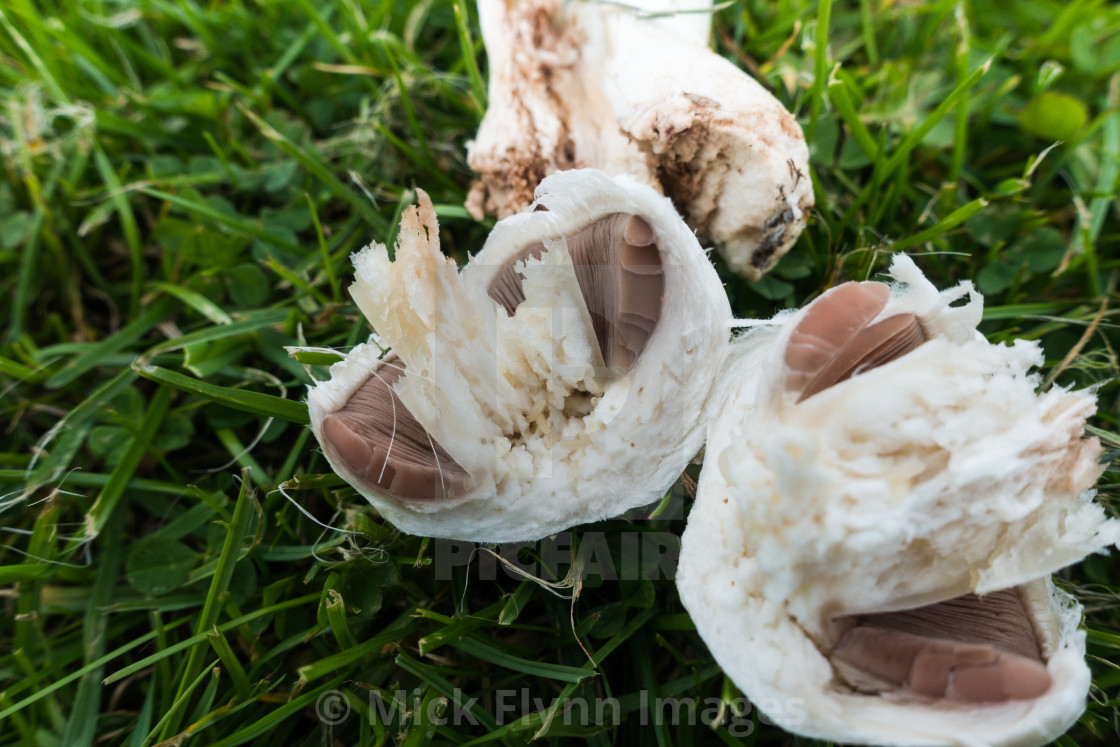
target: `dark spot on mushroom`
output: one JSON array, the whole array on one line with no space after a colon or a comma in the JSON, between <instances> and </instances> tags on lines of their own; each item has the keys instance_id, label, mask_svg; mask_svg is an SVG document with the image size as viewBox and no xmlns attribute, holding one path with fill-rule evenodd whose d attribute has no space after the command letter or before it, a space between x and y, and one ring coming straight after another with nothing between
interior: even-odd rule
<instances>
[{"instance_id":1,"label":"dark spot on mushroom","mask_svg":"<svg viewBox=\"0 0 1120 747\"><path fill-rule=\"evenodd\" d=\"M751 253L750 264L761 272L769 267L772 258L782 243L785 232L785 226L783 225L776 230L771 229L769 233L765 234L762 240Z\"/></svg>"},{"instance_id":2,"label":"dark spot on mushroom","mask_svg":"<svg viewBox=\"0 0 1120 747\"><path fill-rule=\"evenodd\" d=\"M770 216L764 223L763 228L767 231L771 231L778 226L782 226L794 220L794 214L792 209L787 208Z\"/></svg>"},{"instance_id":3,"label":"dark spot on mushroom","mask_svg":"<svg viewBox=\"0 0 1120 747\"><path fill-rule=\"evenodd\" d=\"M683 96L695 105L701 107L715 109L720 108L720 103L716 100L709 97L698 94L688 92L684 92Z\"/></svg>"}]
</instances>

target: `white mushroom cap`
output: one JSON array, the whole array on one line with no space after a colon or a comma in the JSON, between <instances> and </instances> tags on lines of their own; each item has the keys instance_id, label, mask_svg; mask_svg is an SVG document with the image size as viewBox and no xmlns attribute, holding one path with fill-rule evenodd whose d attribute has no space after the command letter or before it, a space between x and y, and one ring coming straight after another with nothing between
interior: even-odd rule
<instances>
[{"instance_id":1,"label":"white mushroom cap","mask_svg":"<svg viewBox=\"0 0 1120 747\"><path fill-rule=\"evenodd\" d=\"M968 282L939 294L909 259L899 254L890 270L897 283L876 321L902 313L915 313L928 340L904 355L798 401L785 387L788 342L809 309L780 317L778 326L758 329L736 343L712 403L714 412L697 498L683 539L678 581L682 599L718 662L753 701L801 699L800 708L771 719L798 733L845 742L909 745L956 744L1043 744L1064 731L1081 713L1090 678L1084 659L1084 633L1077 630L1081 608L1049 584L1048 574L1118 542L1120 522L1109 520L1089 489L1101 470L1097 440L1082 438L1083 425L1096 406L1092 393L1055 388L1036 394L1039 378L1029 370L1043 361L1037 342L991 345L976 330L983 302ZM929 703L857 692L840 678L828 659L838 617L918 608L969 594L981 594L1016 587L1031 620L1052 686L1040 697L985 704Z\"/></svg>"},{"instance_id":2,"label":"white mushroom cap","mask_svg":"<svg viewBox=\"0 0 1120 747\"><path fill-rule=\"evenodd\" d=\"M455 493L417 501L394 496L355 473L323 439L322 424L329 415L340 410L376 368L380 352L374 345L358 346L309 396L312 426L332 466L401 530L423 535L492 542L536 539L580 523L612 516L661 497L699 449L704 436L703 409L728 347L730 308L715 270L667 199L626 177L611 179L595 170L559 173L541 182L533 209L499 222L486 244L461 273L440 252L435 214L425 194L405 215L393 261L383 245L374 244L353 256L358 278L351 291L363 313L407 369L392 387L403 406L468 476ZM634 362L622 371L605 370L573 263L563 239L613 214L636 215L648 225L659 254L664 286L659 320ZM537 259L524 259L524 301L512 316L487 293L492 281L530 246L542 244L548 249Z\"/></svg>"}]
</instances>

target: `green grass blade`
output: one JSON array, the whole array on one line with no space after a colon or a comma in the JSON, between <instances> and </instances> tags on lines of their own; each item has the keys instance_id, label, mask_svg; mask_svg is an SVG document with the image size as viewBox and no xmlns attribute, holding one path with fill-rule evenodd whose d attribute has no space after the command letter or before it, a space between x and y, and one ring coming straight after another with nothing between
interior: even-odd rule
<instances>
[{"instance_id":1,"label":"green grass blade","mask_svg":"<svg viewBox=\"0 0 1120 747\"><path fill-rule=\"evenodd\" d=\"M124 518L119 512L108 523L97 544L100 552L101 564L90 595L82 629L83 660L86 665L101 660L105 653L108 631L107 625L109 613L106 606L113 597L118 570L121 564L124 545L122 541ZM101 708L101 681L104 663L82 675L63 739L66 745L76 747L92 745L97 735L98 719Z\"/></svg>"},{"instance_id":2,"label":"green grass blade","mask_svg":"<svg viewBox=\"0 0 1120 747\"><path fill-rule=\"evenodd\" d=\"M988 205L987 199L979 198L955 210L943 219L930 228L906 238L895 242L891 247L893 251L900 251L929 242L942 236L976 215Z\"/></svg>"},{"instance_id":3,"label":"green grass blade","mask_svg":"<svg viewBox=\"0 0 1120 747\"><path fill-rule=\"evenodd\" d=\"M137 365L133 369L143 377L189 393L195 394L213 402L236 409L268 417L275 417L302 425L307 425L310 421L306 404L262 393L220 386L201 381L173 371L150 365Z\"/></svg>"},{"instance_id":4,"label":"green grass blade","mask_svg":"<svg viewBox=\"0 0 1120 747\"><path fill-rule=\"evenodd\" d=\"M141 187L138 191L179 208L193 217L202 218L223 226L234 232L259 239L264 242L301 254L306 251L305 247L267 230L249 221L231 216L210 206L159 190Z\"/></svg>"},{"instance_id":5,"label":"green grass blade","mask_svg":"<svg viewBox=\"0 0 1120 747\"><path fill-rule=\"evenodd\" d=\"M358 646L324 658L308 665L302 666L298 670L301 681L311 682L354 664L367 655L372 653L401 639L416 629L414 623L380 633L362 642Z\"/></svg>"},{"instance_id":6,"label":"green grass blade","mask_svg":"<svg viewBox=\"0 0 1120 747\"><path fill-rule=\"evenodd\" d=\"M105 678L103 685L113 684L169 658L180 652L208 642L207 634L201 633L165 647L160 647L158 651L118 670ZM317 601L320 594L316 593L304 595L259 608L240 617L217 625L218 629L224 633L240 626L282 611ZM182 620L174 624L178 625L188 620ZM4 716L0 711L0 719Z\"/></svg>"},{"instance_id":7,"label":"green grass blade","mask_svg":"<svg viewBox=\"0 0 1120 747\"><path fill-rule=\"evenodd\" d=\"M462 2L457 2L453 5L456 22L456 27L462 52L462 59L467 70L472 92L472 99L477 110L480 114L485 112L488 104L487 91L477 64L474 47L471 34L468 8Z\"/></svg>"},{"instance_id":8,"label":"green grass blade","mask_svg":"<svg viewBox=\"0 0 1120 747\"><path fill-rule=\"evenodd\" d=\"M366 198L349 188L338 179L330 168L318 155L295 144L253 112L244 109L245 114L263 134L267 138L285 153L302 165L305 169L322 183L337 197L343 200L364 217L367 223L379 232L383 232L387 227L386 221Z\"/></svg>"},{"instance_id":9,"label":"green grass blade","mask_svg":"<svg viewBox=\"0 0 1120 747\"><path fill-rule=\"evenodd\" d=\"M210 641L210 632L215 626L220 607L218 597L228 589L242 544L247 535L254 515L254 500L248 472L243 470L241 476L241 486L231 523L227 527L227 531L218 560L218 565L211 582L196 630L196 636L204 636ZM178 731L185 709L185 698L197 683L198 672L204 649L202 645L196 644L190 648L175 702L162 729L163 740Z\"/></svg>"},{"instance_id":10,"label":"green grass blade","mask_svg":"<svg viewBox=\"0 0 1120 747\"><path fill-rule=\"evenodd\" d=\"M845 77L828 84L828 90L829 98L851 133L854 139L868 158L875 162L878 156L878 145L861 120L849 93L849 86Z\"/></svg>"},{"instance_id":11,"label":"green grass blade","mask_svg":"<svg viewBox=\"0 0 1120 747\"><path fill-rule=\"evenodd\" d=\"M814 53L814 81L807 94L810 102L810 119L805 131L806 142L813 143L820 117L824 93L828 85L827 75L828 69L828 45L832 4L831 0L820 0L817 11L815 44Z\"/></svg>"},{"instance_id":12,"label":"green grass blade","mask_svg":"<svg viewBox=\"0 0 1120 747\"><path fill-rule=\"evenodd\" d=\"M586 669L524 659L507 653L483 641L468 636L447 641L451 646L480 659L513 671L518 671L529 675L567 682L577 683L595 674Z\"/></svg>"},{"instance_id":13,"label":"green grass blade","mask_svg":"<svg viewBox=\"0 0 1120 747\"><path fill-rule=\"evenodd\" d=\"M86 537L91 538L96 537L105 527L125 492L144 454L152 448L153 440L169 409L171 398L171 390L166 387L159 387L156 392L135 436L131 439L123 457L110 476L95 502L90 508L85 517Z\"/></svg>"},{"instance_id":14,"label":"green grass blade","mask_svg":"<svg viewBox=\"0 0 1120 747\"><path fill-rule=\"evenodd\" d=\"M233 319L215 303L201 294L186 288L168 283L160 282L152 284L153 288L175 297L216 324L228 325L232 323Z\"/></svg>"},{"instance_id":15,"label":"green grass blade","mask_svg":"<svg viewBox=\"0 0 1120 747\"><path fill-rule=\"evenodd\" d=\"M938 123L959 103L964 100L972 90L988 72L993 62L989 59L961 81L954 88L928 116L915 128L909 132L878 173L878 178L884 181L909 157L912 150L928 133Z\"/></svg>"},{"instance_id":16,"label":"green grass blade","mask_svg":"<svg viewBox=\"0 0 1120 747\"><path fill-rule=\"evenodd\" d=\"M167 319L171 306L165 302L158 302L125 327L100 342L87 346L87 351L73 360L49 378L45 385L50 388L60 388L68 385L92 369L98 366L111 355L122 351L137 341L162 321Z\"/></svg>"}]
</instances>

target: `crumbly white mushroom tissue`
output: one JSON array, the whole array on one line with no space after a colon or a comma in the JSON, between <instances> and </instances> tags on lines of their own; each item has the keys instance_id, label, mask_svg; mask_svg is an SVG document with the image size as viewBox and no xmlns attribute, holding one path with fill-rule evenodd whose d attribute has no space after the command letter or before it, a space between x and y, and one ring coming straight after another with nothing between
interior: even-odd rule
<instances>
[{"instance_id":1,"label":"crumbly white mushroom tissue","mask_svg":"<svg viewBox=\"0 0 1120 747\"><path fill-rule=\"evenodd\" d=\"M752 78L707 47L713 9L712 0L637 0L626 4L572 0L478 0L479 16L489 64L489 107L469 152L469 163L479 176L466 205L477 219L487 212L502 217L522 210L540 179L557 170L591 166L612 174L627 174L665 191L702 238L713 242L735 272L756 280L793 245L814 202L805 141L798 124L780 102Z\"/></svg>"},{"instance_id":2,"label":"crumbly white mushroom tissue","mask_svg":"<svg viewBox=\"0 0 1120 747\"><path fill-rule=\"evenodd\" d=\"M332 467L401 530L422 535L491 542L537 539L580 523L605 518L660 498L699 449L705 436L701 413L728 349L731 311L718 277L695 237L664 197L627 177L610 178L598 171L580 170L555 174L541 182L532 210L503 219L461 273L440 251L436 215L426 194L404 214L394 260L382 244L371 245L353 256L357 277L350 292L390 353L371 343L356 347L309 396L312 427Z\"/></svg>"},{"instance_id":3,"label":"crumbly white mushroom tissue","mask_svg":"<svg viewBox=\"0 0 1120 747\"><path fill-rule=\"evenodd\" d=\"M1090 489L1102 470L1098 440L1081 435L1096 402L1093 393L1056 387L1038 393L1042 352L1038 343L989 344L977 330L983 301L968 282L939 293L906 256L898 255L890 269L896 284L848 283L830 290L810 305L736 341L713 400L713 420L695 503L683 537L678 579L681 597L715 658L737 685L777 723L796 733L839 742L899 745L1042 745L1065 731L1082 713L1090 681L1078 604L1049 581L1051 572L1117 544L1120 522L1107 518Z\"/></svg>"}]
</instances>

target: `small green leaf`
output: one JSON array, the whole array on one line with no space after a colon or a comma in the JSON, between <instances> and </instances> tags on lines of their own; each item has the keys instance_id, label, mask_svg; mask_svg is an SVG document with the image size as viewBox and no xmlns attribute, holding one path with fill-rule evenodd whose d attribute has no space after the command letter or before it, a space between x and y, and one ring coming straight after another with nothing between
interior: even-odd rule
<instances>
[{"instance_id":1,"label":"small green leaf","mask_svg":"<svg viewBox=\"0 0 1120 747\"><path fill-rule=\"evenodd\" d=\"M648 580L619 582L623 595L622 603L628 606L644 609L652 608L656 600L656 590L652 581Z\"/></svg>"},{"instance_id":2,"label":"small green leaf","mask_svg":"<svg viewBox=\"0 0 1120 747\"><path fill-rule=\"evenodd\" d=\"M1066 252L1066 239L1062 232L1050 226L1044 226L1016 240L1009 248L1009 252L1024 259L1032 273L1045 273L1057 268Z\"/></svg>"},{"instance_id":3,"label":"small green leaf","mask_svg":"<svg viewBox=\"0 0 1120 747\"><path fill-rule=\"evenodd\" d=\"M352 566L338 576L335 586L345 599L348 607L360 612L376 612L382 606L382 589L390 587L396 583L397 576L394 564L389 562L371 564L364 562Z\"/></svg>"},{"instance_id":4,"label":"small green leaf","mask_svg":"<svg viewBox=\"0 0 1120 747\"><path fill-rule=\"evenodd\" d=\"M145 402L144 397L135 386L129 386L113 397L105 415L109 416L109 422L121 422L117 418L133 422L139 421L143 414Z\"/></svg>"},{"instance_id":5,"label":"small green leaf","mask_svg":"<svg viewBox=\"0 0 1120 747\"><path fill-rule=\"evenodd\" d=\"M90 432L87 443L90 452L95 458L102 459L108 466L115 466L120 460L129 444L129 437L123 428L116 426L96 426Z\"/></svg>"},{"instance_id":6,"label":"small green leaf","mask_svg":"<svg viewBox=\"0 0 1120 747\"><path fill-rule=\"evenodd\" d=\"M302 201L297 201L282 209L276 210L267 208L262 211L261 218L264 223L272 229L283 227L295 232L305 231L311 228L313 224L313 219L306 202ZM294 162L286 162L294 167Z\"/></svg>"},{"instance_id":7,"label":"small green leaf","mask_svg":"<svg viewBox=\"0 0 1120 747\"><path fill-rule=\"evenodd\" d=\"M1036 96L1029 101L1021 112L1019 118L1020 127L1027 133L1046 140L1069 140L1077 136L1088 120L1088 111L1084 103L1070 95L1054 91L1047 91Z\"/></svg>"},{"instance_id":8,"label":"small green leaf","mask_svg":"<svg viewBox=\"0 0 1120 747\"><path fill-rule=\"evenodd\" d=\"M185 170L183 162L180 158L172 155L162 154L156 154L145 159L146 164L152 177L156 179L168 178L181 175Z\"/></svg>"},{"instance_id":9,"label":"small green leaf","mask_svg":"<svg viewBox=\"0 0 1120 747\"><path fill-rule=\"evenodd\" d=\"M622 628L626 620L626 607L621 603L616 602L605 605L594 611L597 616L589 631L590 635L597 638L608 638L617 634Z\"/></svg>"},{"instance_id":10,"label":"small green leaf","mask_svg":"<svg viewBox=\"0 0 1120 747\"><path fill-rule=\"evenodd\" d=\"M1006 290L1013 283L1018 268L1001 259L997 259L984 266L976 275L976 283L981 292L985 294L995 294Z\"/></svg>"},{"instance_id":11,"label":"small green leaf","mask_svg":"<svg viewBox=\"0 0 1120 747\"><path fill-rule=\"evenodd\" d=\"M994 207L979 213L966 221L965 228L975 241L985 246L990 247L1010 239L1016 231L1021 219L1019 210L1013 207L1000 208Z\"/></svg>"},{"instance_id":12,"label":"small green leaf","mask_svg":"<svg viewBox=\"0 0 1120 747\"><path fill-rule=\"evenodd\" d=\"M188 345L183 348L184 355L183 366L198 377L204 379L215 374L226 366L234 363L246 352L244 346L235 338L226 339Z\"/></svg>"},{"instance_id":13,"label":"small green leaf","mask_svg":"<svg viewBox=\"0 0 1120 747\"><path fill-rule=\"evenodd\" d=\"M126 562L126 579L133 588L148 596L161 596L178 588L187 578L197 561L196 553L181 542L163 537L148 537L135 544Z\"/></svg>"},{"instance_id":14,"label":"small green leaf","mask_svg":"<svg viewBox=\"0 0 1120 747\"><path fill-rule=\"evenodd\" d=\"M267 175L263 185L265 190L269 192L277 192L283 190L293 182L298 169L298 164L294 161L283 161L276 165L269 168L266 172Z\"/></svg>"},{"instance_id":15,"label":"small green leaf","mask_svg":"<svg viewBox=\"0 0 1120 747\"><path fill-rule=\"evenodd\" d=\"M751 283L751 288L766 299L773 300L781 300L790 296L794 289L794 286L778 279L771 275L766 275L756 282Z\"/></svg>"},{"instance_id":16,"label":"small green leaf","mask_svg":"<svg viewBox=\"0 0 1120 747\"><path fill-rule=\"evenodd\" d=\"M811 276L814 271L813 258L806 253L792 252L783 257L774 269L774 273L785 279L803 279Z\"/></svg>"},{"instance_id":17,"label":"small green leaf","mask_svg":"<svg viewBox=\"0 0 1120 747\"><path fill-rule=\"evenodd\" d=\"M194 426L189 416L181 412L170 412L164 420L160 430L154 438L153 445L157 450L165 453L183 448L192 442L194 434Z\"/></svg>"},{"instance_id":18,"label":"small green leaf","mask_svg":"<svg viewBox=\"0 0 1120 747\"><path fill-rule=\"evenodd\" d=\"M263 270L253 264L241 264L230 269L224 275L230 296L236 304L247 307L253 307L263 303L267 300L271 290L271 286L268 277Z\"/></svg>"},{"instance_id":19,"label":"small green leaf","mask_svg":"<svg viewBox=\"0 0 1120 747\"><path fill-rule=\"evenodd\" d=\"M23 212L17 212L6 217L0 223L0 248L7 249L12 249L23 243L28 229L32 223L33 217L31 213Z\"/></svg>"},{"instance_id":20,"label":"small green leaf","mask_svg":"<svg viewBox=\"0 0 1120 747\"><path fill-rule=\"evenodd\" d=\"M842 169L847 170L861 169L870 165L871 161L858 142L854 138L845 140L841 149L838 166Z\"/></svg>"}]
</instances>

